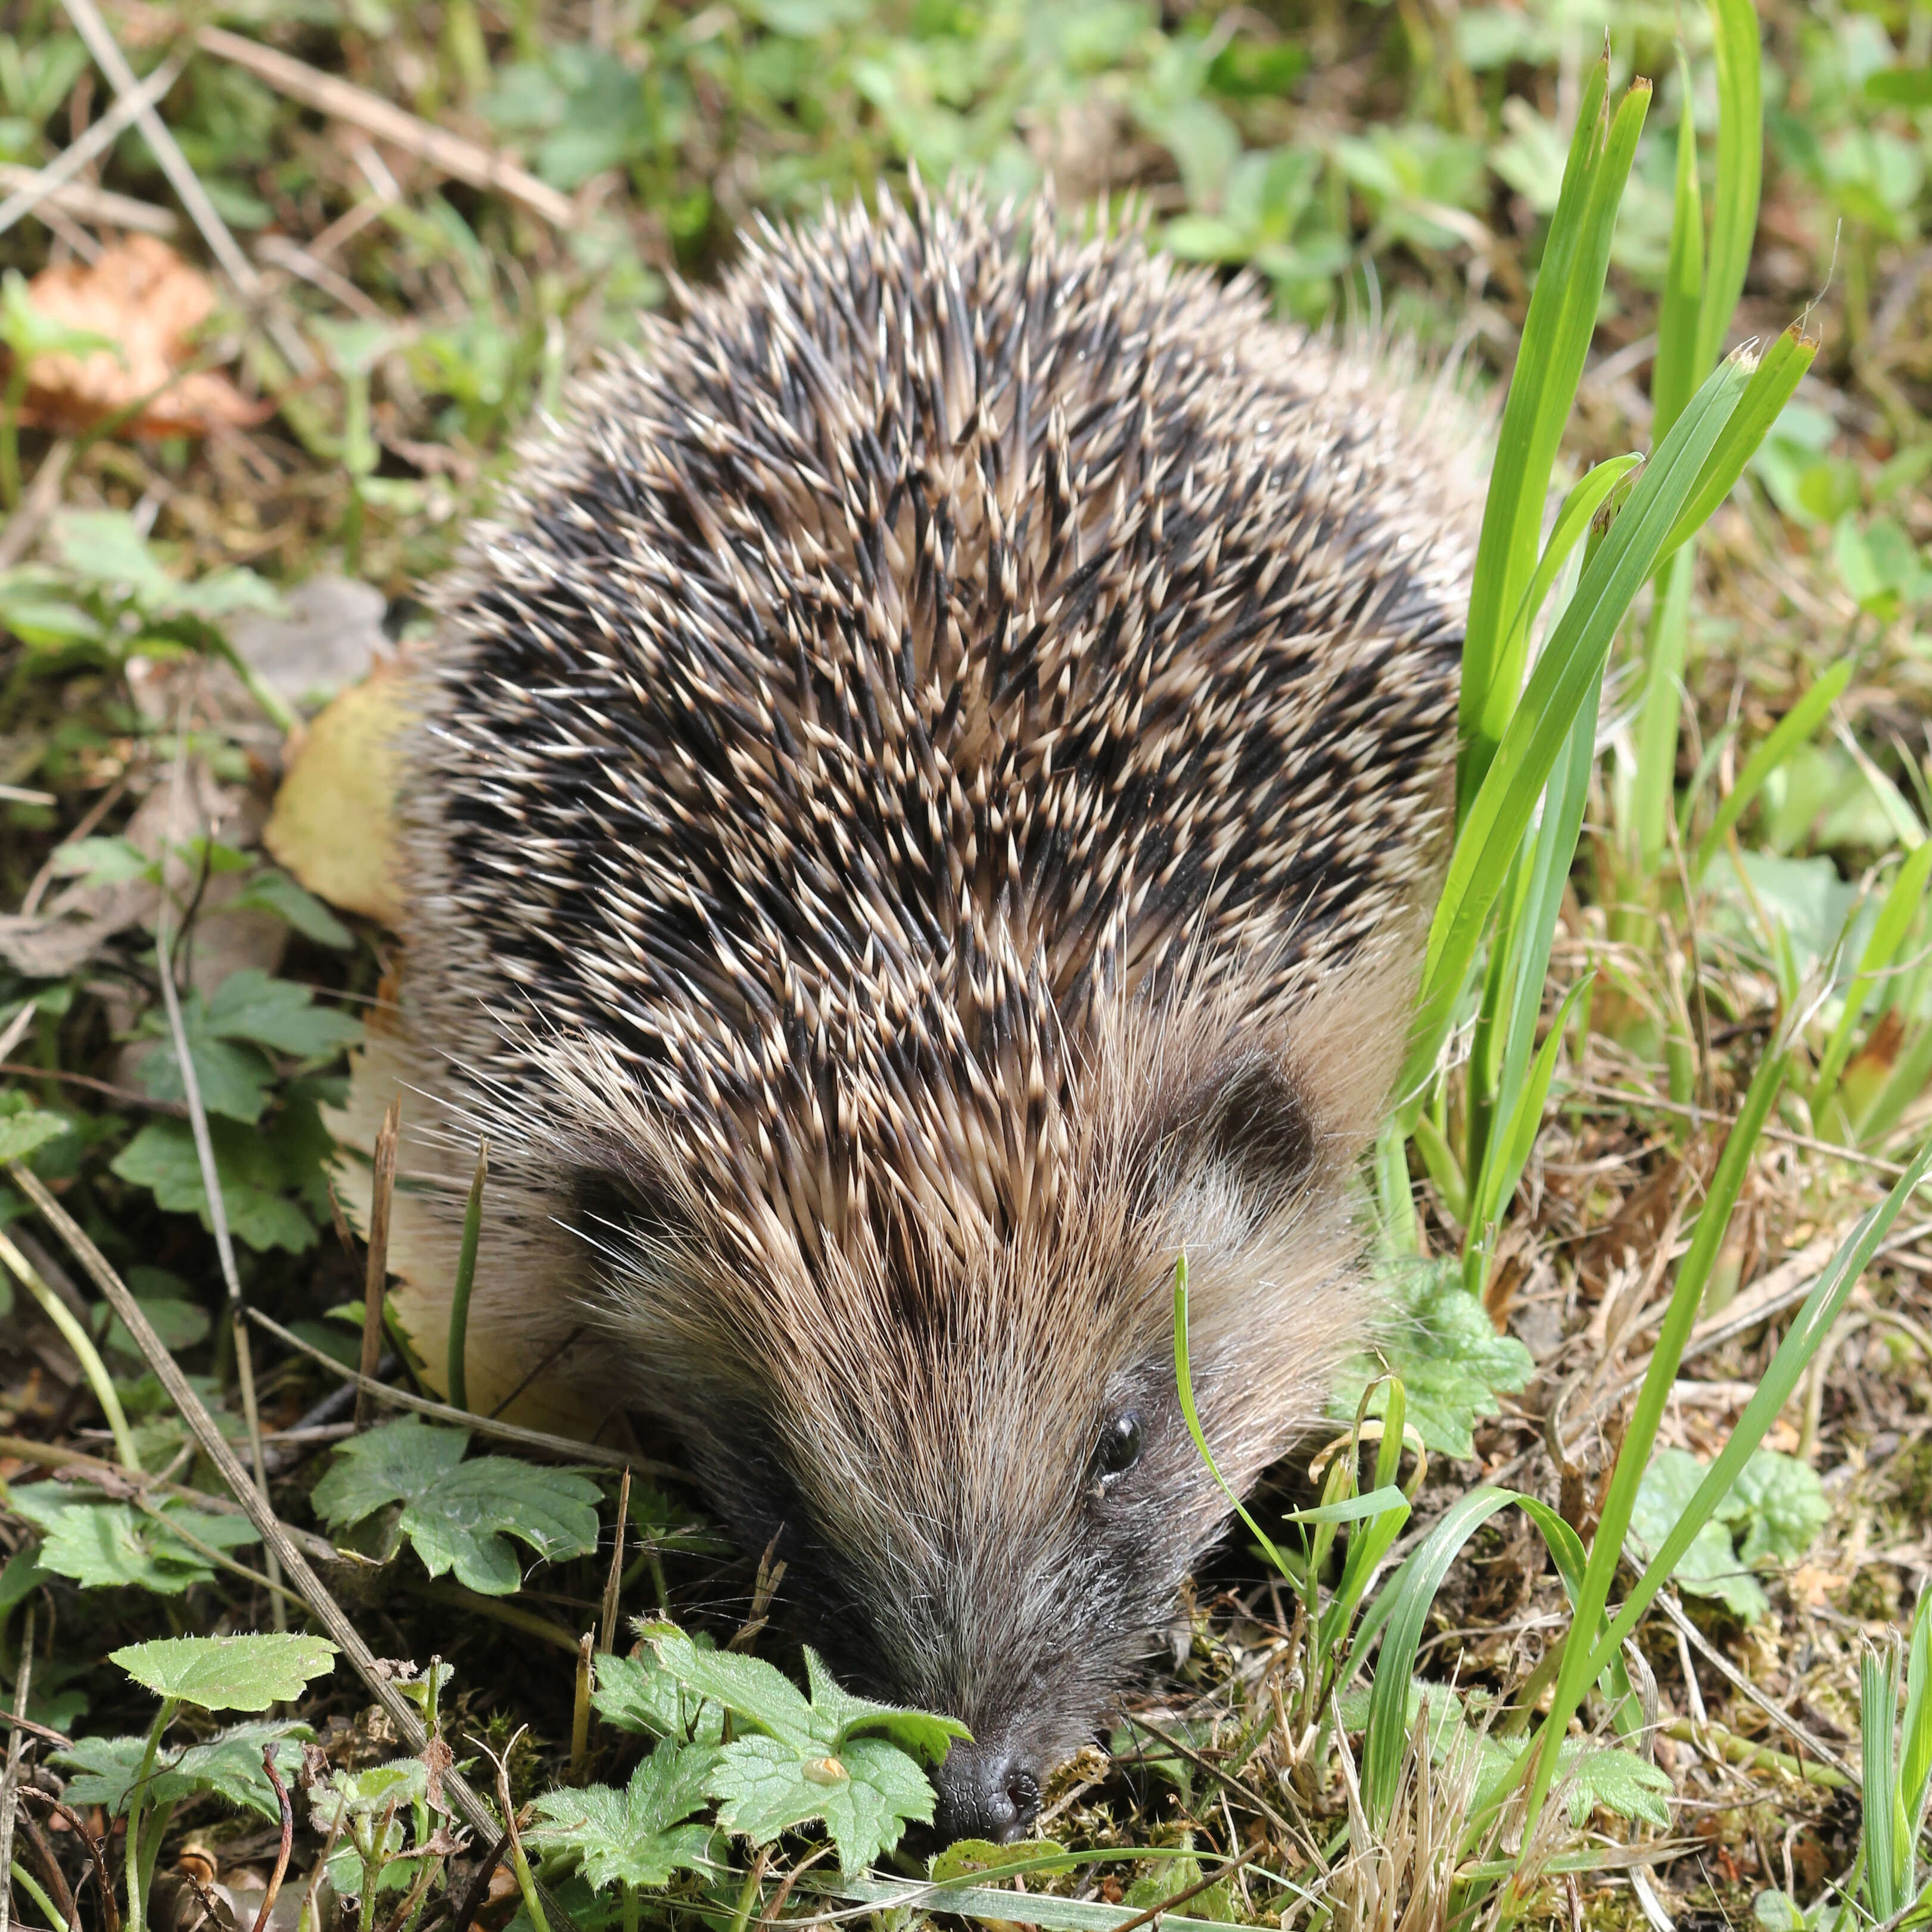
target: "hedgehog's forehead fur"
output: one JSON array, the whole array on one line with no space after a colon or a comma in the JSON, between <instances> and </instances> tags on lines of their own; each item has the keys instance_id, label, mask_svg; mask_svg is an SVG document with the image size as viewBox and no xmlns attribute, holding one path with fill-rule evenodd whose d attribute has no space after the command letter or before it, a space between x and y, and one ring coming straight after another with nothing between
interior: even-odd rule
<instances>
[{"instance_id":1,"label":"hedgehog's forehead fur","mask_svg":"<svg viewBox=\"0 0 1932 1932\"><path fill-rule=\"evenodd\" d=\"M360 1092L400 1075L420 1089L405 1166L431 1180L398 1232L406 1306L434 1324L476 1137L491 1142L490 1220L471 1316L472 1355L532 1358L588 1326L552 1376L671 1421L724 1508L755 1528L761 1508L873 1597L892 1678L958 1705L966 1676L1019 1668L962 1630L1002 1587L1031 1615L1086 1565L1061 1624L1106 1675L1218 1522L1222 1506L1172 1415L1170 1284L1177 1251L1190 1253L1208 1432L1245 1480L1318 1402L1322 1370L1360 1330L1347 1175L1387 1096L1442 845L1472 516L1460 469L1379 363L1270 326L1259 298L1110 238L1069 239L1044 204L1021 216L916 194L911 209L854 210L754 243L720 288L574 390L568 428L526 445L502 507L446 585L406 790L406 1031L371 1048ZM1125 1400L1145 1408L1158 1504L1098 1534L1084 1475L1095 1430Z\"/></svg>"}]
</instances>

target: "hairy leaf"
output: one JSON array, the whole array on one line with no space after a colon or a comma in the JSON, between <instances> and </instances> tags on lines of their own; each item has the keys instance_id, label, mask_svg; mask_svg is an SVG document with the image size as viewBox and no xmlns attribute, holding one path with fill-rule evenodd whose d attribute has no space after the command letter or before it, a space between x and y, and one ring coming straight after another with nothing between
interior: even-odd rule
<instances>
[{"instance_id":1,"label":"hairy leaf","mask_svg":"<svg viewBox=\"0 0 1932 1932\"><path fill-rule=\"evenodd\" d=\"M46 1482L14 1490L11 1507L44 1533L39 1558L43 1568L89 1587L136 1586L164 1594L178 1594L194 1583L211 1580L215 1570L199 1552L168 1532L169 1522L209 1547L224 1551L254 1544L258 1535L244 1517L200 1513L172 1498L159 1505L163 1521L125 1503L85 1500L62 1484Z\"/></svg>"},{"instance_id":2,"label":"hairy leaf","mask_svg":"<svg viewBox=\"0 0 1932 1932\"><path fill-rule=\"evenodd\" d=\"M526 1844L574 1856L593 1890L611 1886L662 1887L680 1870L716 1870L725 1864L718 1834L710 1827L688 1822L709 1801L708 1781L718 1755L713 1746L664 1743L640 1761L623 1790L602 1786L553 1792L536 1801L534 1825L525 1834Z\"/></svg>"},{"instance_id":3,"label":"hairy leaf","mask_svg":"<svg viewBox=\"0 0 1932 1932\"><path fill-rule=\"evenodd\" d=\"M314 1736L309 1726L288 1720L260 1720L237 1724L206 1742L158 1755L147 1791L151 1802L168 1804L201 1793L213 1793L234 1808L250 1809L272 1821L279 1817L279 1804L262 1771L262 1748L273 1743L278 1772L290 1784L300 1774L302 1744ZM66 1800L76 1808L100 1804L111 1817L121 1813L146 1751L146 1736L80 1738L70 1748L55 1754L51 1762L76 1773L67 1785Z\"/></svg>"},{"instance_id":4,"label":"hairy leaf","mask_svg":"<svg viewBox=\"0 0 1932 1932\"><path fill-rule=\"evenodd\" d=\"M466 1586L488 1594L508 1594L520 1588L522 1571L507 1538L515 1537L544 1560L560 1560L595 1552L599 1540L597 1486L582 1474L489 1455L464 1461L468 1432L439 1427L406 1416L344 1443L312 1495L314 1507L332 1526L348 1527L393 1502L403 1504L399 1524L432 1577L452 1570Z\"/></svg>"},{"instance_id":5,"label":"hairy leaf","mask_svg":"<svg viewBox=\"0 0 1932 1932\"><path fill-rule=\"evenodd\" d=\"M1396 1318L1379 1342L1379 1358L1360 1357L1336 1378L1330 1412L1339 1420L1352 1420L1369 1382L1390 1370L1401 1378L1407 1395L1407 1417L1432 1451L1460 1458L1473 1455L1472 1426L1476 1420L1498 1413L1498 1395L1526 1388L1535 1366L1528 1350L1514 1337L1497 1334L1481 1304L1464 1289L1458 1264L1448 1258L1402 1268L1394 1277ZM1385 1387L1370 1402L1370 1414L1384 1413L1388 1394Z\"/></svg>"},{"instance_id":6,"label":"hairy leaf","mask_svg":"<svg viewBox=\"0 0 1932 1932\"><path fill-rule=\"evenodd\" d=\"M299 1632L164 1639L125 1647L111 1653L111 1660L158 1696L190 1702L207 1710L261 1710L298 1696L309 1680L332 1671L337 1646L324 1639Z\"/></svg>"}]
</instances>

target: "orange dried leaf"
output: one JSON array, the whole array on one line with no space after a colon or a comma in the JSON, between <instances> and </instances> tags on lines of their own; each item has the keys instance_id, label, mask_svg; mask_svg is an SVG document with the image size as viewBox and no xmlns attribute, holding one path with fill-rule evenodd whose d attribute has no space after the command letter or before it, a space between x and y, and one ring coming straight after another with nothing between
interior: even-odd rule
<instances>
[{"instance_id":1,"label":"orange dried leaf","mask_svg":"<svg viewBox=\"0 0 1932 1932\"><path fill-rule=\"evenodd\" d=\"M35 357L28 370L28 406L35 420L52 428L82 428L136 404L144 404L126 428L134 436L202 435L218 424L254 424L272 413L273 404L250 402L220 371L192 368L199 352L194 334L216 308L216 296L207 278L157 237L137 233L107 248L93 264L70 262L46 268L29 284L28 297L35 310L47 321L105 338L118 346L86 354L54 353Z\"/></svg>"}]
</instances>

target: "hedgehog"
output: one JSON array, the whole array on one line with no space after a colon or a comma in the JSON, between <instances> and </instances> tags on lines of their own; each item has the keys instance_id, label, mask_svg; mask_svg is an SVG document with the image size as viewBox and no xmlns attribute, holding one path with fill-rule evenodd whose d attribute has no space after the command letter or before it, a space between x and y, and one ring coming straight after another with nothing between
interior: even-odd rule
<instances>
[{"instance_id":1,"label":"hedgehog","mask_svg":"<svg viewBox=\"0 0 1932 1932\"><path fill-rule=\"evenodd\" d=\"M471 1400L587 1438L634 1419L676 1444L702 1495L746 1548L783 1558L784 1614L856 1688L959 1718L970 1733L934 1771L940 1835L1010 1839L1036 1817L1048 1771L1094 1737L1228 1514L1178 1406L1172 1330L1177 1258L1190 1268L1192 1370L1205 1438L1229 1484L1244 1489L1321 1419L1334 1367L1371 1333L1360 1156L1388 1107L1450 826L1456 688L1473 547L1467 454L1388 356L1275 324L1258 290L1152 254L1138 234L916 184L906 199L756 232L719 284L576 384L565 415L522 445L500 503L441 589L400 764L401 942L394 1010L362 1052L340 1134L364 1148L389 1096L410 1089L391 1249L402 1317L440 1364L464 1195L478 1142L490 1163L466 1354ZM343 1172L367 1212L367 1162Z\"/></svg>"}]
</instances>

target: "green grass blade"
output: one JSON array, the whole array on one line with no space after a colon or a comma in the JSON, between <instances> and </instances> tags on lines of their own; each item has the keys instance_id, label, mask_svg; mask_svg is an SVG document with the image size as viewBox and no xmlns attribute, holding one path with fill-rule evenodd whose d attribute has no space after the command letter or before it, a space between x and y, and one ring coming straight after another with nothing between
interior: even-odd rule
<instances>
[{"instance_id":1,"label":"green grass blade","mask_svg":"<svg viewBox=\"0 0 1932 1932\"><path fill-rule=\"evenodd\" d=\"M1654 880L1661 869L1672 799L1682 706L1682 681L1687 647L1689 608L1694 578L1694 550L1684 545L1666 561L1659 573L1648 641L1644 692L1638 730L1634 814L1641 878Z\"/></svg>"},{"instance_id":2,"label":"green grass blade","mask_svg":"<svg viewBox=\"0 0 1932 1932\"><path fill-rule=\"evenodd\" d=\"M1862 1760L1866 1904L1874 1918L1883 1924L1893 1918L1903 1903L1898 1862L1900 1814L1894 1732L1897 1715L1896 1654L1888 1649L1882 1656L1868 1650L1860 1658Z\"/></svg>"},{"instance_id":3,"label":"green grass blade","mask_svg":"<svg viewBox=\"0 0 1932 1932\"><path fill-rule=\"evenodd\" d=\"M1198 1450L1214 1479L1227 1497L1235 1514L1253 1535L1278 1573L1292 1581L1293 1572L1274 1544L1248 1512L1239 1497L1222 1475L1210 1450L1198 1419L1191 1378L1188 1318L1187 1263L1184 1253L1177 1260L1174 1294L1174 1346L1178 1393L1184 1419Z\"/></svg>"},{"instance_id":4,"label":"green grass blade","mask_svg":"<svg viewBox=\"0 0 1932 1932\"><path fill-rule=\"evenodd\" d=\"M1874 1100L1856 1122L1859 1144L1866 1147L1880 1144L1891 1133L1908 1107L1917 1100L1932 1080L1932 1024L1927 1024L1911 1036L1894 1062L1892 1072Z\"/></svg>"},{"instance_id":5,"label":"green grass blade","mask_svg":"<svg viewBox=\"0 0 1932 1932\"><path fill-rule=\"evenodd\" d=\"M1653 436L1665 435L1694 391L1705 370L1697 362L1700 312L1704 286L1704 218L1698 180L1696 143L1691 80L1687 62L1678 62L1680 104L1674 208L1669 260L1658 316L1657 353L1652 370Z\"/></svg>"},{"instance_id":6,"label":"green grass blade","mask_svg":"<svg viewBox=\"0 0 1932 1932\"><path fill-rule=\"evenodd\" d=\"M1844 999L1843 1010L1820 1062L1814 1082L1810 1105L1815 1121L1830 1101L1850 1054L1852 1036L1880 980L1891 964L1924 904L1928 874L1932 872L1932 841L1928 841L1910 854L1903 863L1877 917Z\"/></svg>"},{"instance_id":7,"label":"green grass blade","mask_svg":"<svg viewBox=\"0 0 1932 1932\"><path fill-rule=\"evenodd\" d=\"M1765 1053L1722 1150L1686 1255L1680 1263L1669 1306L1604 1502L1576 1618L1584 1630L1593 1628L1605 1610L1641 1480L1666 1408L1679 1361L1750 1160L1786 1075L1790 1049L1780 1042ZM1531 1786L1526 1832L1533 1829L1555 1774L1560 1742L1588 1685L1616 1654L1614 1645L1598 1660L1592 1660L1574 1627L1566 1640L1550 1712L1541 1729Z\"/></svg>"},{"instance_id":8,"label":"green grass blade","mask_svg":"<svg viewBox=\"0 0 1932 1932\"><path fill-rule=\"evenodd\" d=\"M1696 533L1735 486L1746 464L1784 409L1818 351L1819 339L1804 335L1796 323L1780 334L1752 370L1750 384L1720 442L1711 453L1696 489L1660 548L1659 556L1668 556Z\"/></svg>"},{"instance_id":9,"label":"green grass blade","mask_svg":"<svg viewBox=\"0 0 1932 1932\"><path fill-rule=\"evenodd\" d=\"M1700 374L1715 364L1742 292L1757 224L1763 148L1760 31L1754 0L1709 0L1719 105L1717 164L1704 296L1700 307L1694 370Z\"/></svg>"},{"instance_id":10,"label":"green grass blade","mask_svg":"<svg viewBox=\"0 0 1932 1932\"><path fill-rule=\"evenodd\" d=\"M1643 460L1634 452L1597 464L1568 494L1510 629L1506 653L1520 664L1529 634L1552 586L1575 549L1612 496ZM1493 685L1480 724L1486 735L1498 741L1506 728L1516 695L1514 684Z\"/></svg>"},{"instance_id":11,"label":"green grass blade","mask_svg":"<svg viewBox=\"0 0 1932 1932\"><path fill-rule=\"evenodd\" d=\"M1697 848L1691 875L1694 884L1700 882L1724 841L1768 779L1815 733L1850 682L1854 666L1843 658L1831 667L1791 709L1753 754Z\"/></svg>"},{"instance_id":12,"label":"green grass blade","mask_svg":"<svg viewBox=\"0 0 1932 1932\"><path fill-rule=\"evenodd\" d=\"M1491 1143L1502 1150L1485 1166L1471 1250L1478 1266L1473 1275L1466 1269L1466 1284L1472 1293L1480 1294L1486 1286L1487 1259L1497 1223L1514 1195L1539 1130L1557 1058L1571 1012L1594 978L1593 974L1578 980L1562 1002L1519 1094L1505 1132Z\"/></svg>"},{"instance_id":13,"label":"green grass blade","mask_svg":"<svg viewBox=\"0 0 1932 1932\"><path fill-rule=\"evenodd\" d=\"M1366 1620L1358 1654L1375 1627L1382 1630L1382 1645L1371 1690L1360 1774L1363 1801L1372 1825L1378 1828L1386 1823L1394 1808L1407 1734L1408 1693L1426 1617L1448 1568L1471 1536L1489 1519L1518 1498L1510 1490L1485 1486L1471 1491L1454 1504L1392 1577L1378 1599L1372 1624Z\"/></svg>"},{"instance_id":14,"label":"green grass blade","mask_svg":"<svg viewBox=\"0 0 1932 1932\"><path fill-rule=\"evenodd\" d=\"M1608 63L1600 61L1592 72L1505 407L1474 569L1460 712L1465 743L1458 780L1458 800L1465 805L1478 793L1498 742L1484 721L1509 712L1521 680L1528 634L1504 631L1532 577L1552 467L1578 385L1600 302L1615 222L1650 97L1648 82L1634 82L1605 130L1601 129Z\"/></svg>"},{"instance_id":15,"label":"green grass blade","mask_svg":"<svg viewBox=\"0 0 1932 1932\"><path fill-rule=\"evenodd\" d=\"M1742 369L1727 364L1702 386L1640 479L1551 634L1460 832L1428 942L1423 991L1400 1092L1408 1093L1432 1068L1496 899L1508 877L1538 798L1577 716L1600 682L1613 635L1638 590L1654 568L1664 535L1674 521L1747 383Z\"/></svg>"},{"instance_id":16,"label":"green grass blade","mask_svg":"<svg viewBox=\"0 0 1932 1932\"><path fill-rule=\"evenodd\" d=\"M1928 1787L1932 1780L1932 1590L1922 1589L1913 1620L1906 1667L1906 1703L1901 1734L1902 1744L1899 1781L1909 1844L1915 1846L1924 1816ZM1913 1875L1908 1873L1908 1890L1914 1889Z\"/></svg>"},{"instance_id":17,"label":"green grass blade","mask_svg":"<svg viewBox=\"0 0 1932 1932\"><path fill-rule=\"evenodd\" d=\"M1866 1212L1848 1235L1802 1306L1723 1449L1694 1493L1683 1515L1657 1550L1588 1660L1591 1670L1600 1670L1630 1631L1700 1530L1736 1482L1745 1464L1776 1420L1844 1306L1864 1270L1932 1162L1932 1143L1928 1143L1906 1168L1885 1201ZM1620 1454L1616 1474L1623 1473L1624 1460Z\"/></svg>"},{"instance_id":18,"label":"green grass blade","mask_svg":"<svg viewBox=\"0 0 1932 1932\"><path fill-rule=\"evenodd\" d=\"M452 1291L447 1343L447 1381L451 1406L466 1411L466 1325L479 1243L482 1199L488 1171L488 1140L479 1148L463 1222L458 1265Z\"/></svg>"}]
</instances>

